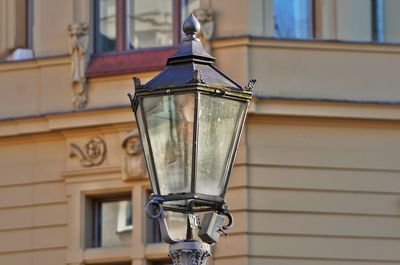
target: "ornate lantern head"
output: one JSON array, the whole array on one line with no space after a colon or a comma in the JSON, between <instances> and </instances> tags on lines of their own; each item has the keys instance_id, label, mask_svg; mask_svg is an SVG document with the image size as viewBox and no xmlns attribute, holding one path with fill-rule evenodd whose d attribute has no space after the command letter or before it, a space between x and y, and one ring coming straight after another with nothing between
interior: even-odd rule
<instances>
[{"instance_id":1,"label":"ornate lantern head","mask_svg":"<svg viewBox=\"0 0 400 265\"><path fill-rule=\"evenodd\" d=\"M152 196L162 203L164 209L178 212L221 211L224 204L224 200L229 178L252 93L251 88L255 81L251 81L247 87L243 88L214 66L215 59L205 51L196 35L200 32L200 24L194 16L190 15L183 24L183 30L186 36L175 54L168 59L166 68L146 84L142 85L138 78L134 78L135 84L135 95L130 97L140 134L153 192Z\"/></svg>"}]
</instances>

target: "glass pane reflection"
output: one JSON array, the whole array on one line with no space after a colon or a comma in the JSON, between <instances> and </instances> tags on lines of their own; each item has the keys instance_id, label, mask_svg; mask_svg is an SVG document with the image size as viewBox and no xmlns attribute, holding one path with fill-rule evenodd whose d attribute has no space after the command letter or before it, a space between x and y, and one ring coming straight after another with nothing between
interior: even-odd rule
<instances>
[{"instance_id":1,"label":"glass pane reflection","mask_svg":"<svg viewBox=\"0 0 400 265\"><path fill-rule=\"evenodd\" d=\"M280 38L296 38L305 39L312 38L313 33L312 28L312 4L311 0L274 0L274 19L276 36Z\"/></svg>"},{"instance_id":2,"label":"glass pane reflection","mask_svg":"<svg viewBox=\"0 0 400 265\"><path fill-rule=\"evenodd\" d=\"M98 202L98 207L97 211L99 216L97 222L99 226L98 229L99 234L98 236L99 242L96 243L100 247L118 246L130 244L131 240L132 220L132 207L131 200L127 199L126 200L112 201L102 201Z\"/></svg>"},{"instance_id":3,"label":"glass pane reflection","mask_svg":"<svg viewBox=\"0 0 400 265\"><path fill-rule=\"evenodd\" d=\"M136 116L139 130L140 131L141 141L143 148L144 153L147 166L149 175L151 181L152 189L155 194L158 194L157 186L155 184L155 170L153 166L151 154L150 156L150 148L146 131L145 121L145 117L143 117L142 112L140 106L139 106L136 112Z\"/></svg>"},{"instance_id":4,"label":"glass pane reflection","mask_svg":"<svg viewBox=\"0 0 400 265\"><path fill-rule=\"evenodd\" d=\"M173 10L173 0L130 0L128 3L128 34L129 48L132 49L161 46L173 45L173 18L172 14Z\"/></svg>"},{"instance_id":5,"label":"glass pane reflection","mask_svg":"<svg viewBox=\"0 0 400 265\"><path fill-rule=\"evenodd\" d=\"M194 93L177 95L143 98L143 107L151 146L154 156L155 169L158 177L160 192L163 195L184 192L190 192L192 160L193 127L194 117Z\"/></svg>"},{"instance_id":6,"label":"glass pane reflection","mask_svg":"<svg viewBox=\"0 0 400 265\"><path fill-rule=\"evenodd\" d=\"M246 108L246 103L222 98L205 95L201 95L199 102L199 118L198 154L196 188L197 193L212 195L220 195L223 190L225 181L227 177L227 167L238 135L237 128L244 116Z\"/></svg>"},{"instance_id":7,"label":"glass pane reflection","mask_svg":"<svg viewBox=\"0 0 400 265\"><path fill-rule=\"evenodd\" d=\"M111 51L115 50L116 44L116 0L99 0L98 3L97 18L98 16L98 29L96 32L96 52L98 53Z\"/></svg>"}]
</instances>

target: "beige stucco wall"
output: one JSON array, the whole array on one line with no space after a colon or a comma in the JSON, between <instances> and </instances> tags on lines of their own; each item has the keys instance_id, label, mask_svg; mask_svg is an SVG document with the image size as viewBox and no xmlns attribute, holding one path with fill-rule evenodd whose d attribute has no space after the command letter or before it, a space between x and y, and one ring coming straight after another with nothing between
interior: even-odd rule
<instances>
[{"instance_id":1,"label":"beige stucco wall","mask_svg":"<svg viewBox=\"0 0 400 265\"><path fill-rule=\"evenodd\" d=\"M250 255L256 257L254 264L264 264L268 261L280 264L290 264L288 259L296 258L296 264L308 264L309 259L318 259L320 264L332 264L341 259L345 265L345 260L374 261L381 262L399 260L397 233L400 224L397 222L399 197L398 158L399 148L400 123L391 121L370 121L333 119L272 117L262 119L251 116L247 127L248 151L249 218Z\"/></svg>"},{"instance_id":2,"label":"beige stucco wall","mask_svg":"<svg viewBox=\"0 0 400 265\"><path fill-rule=\"evenodd\" d=\"M39 136L33 138L1 140L0 147L1 174L0 195L0 259L2 264L63 264L65 257L65 251L67 240L67 202L65 184L61 174L64 167L65 145L60 135Z\"/></svg>"}]
</instances>

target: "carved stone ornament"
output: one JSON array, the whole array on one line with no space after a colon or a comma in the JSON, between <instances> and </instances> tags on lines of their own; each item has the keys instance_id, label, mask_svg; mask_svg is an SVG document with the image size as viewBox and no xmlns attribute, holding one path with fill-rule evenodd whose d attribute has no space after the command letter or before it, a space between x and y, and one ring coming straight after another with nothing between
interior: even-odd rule
<instances>
[{"instance_id":1,"label":"carved stone ornament","mask_svg":"<svg viewBox=\"0 0 400 265\"><path fill-rule=\"evenodd\" d=\"M103 139L97 136L93 138L88 142L87 142L83 148L79 147L77 144L73 143L70 144L70 157L78 157L83 167L91 167L99 165L103 163L105 159L106 155L106 145Z\"/></svg>"},{"instance_id":2,"label":"carved stone ornament","mask_svg":"<svg viewBox=\"0 0 400 265\"><path fill-rule=\"evenodd\" d=\"M86 61L85 55L86 53L86 41L85 41L88 31L88 27L86 23L71 23L68 27L70 38L69 52L71 56L71 77L74 91L73 100L73 104L75 109L81 109L87 106L88 100L88 92L87 81L85 77Z\"/></svg>"},{"instance_id":3,"label":"carved stone ornament","mask_svg":"<svg viewBox=\"0 0 400 265\"><path fill-rule=\"evenodd\" d=\"M124 156L122 160L122 164L121 164L123 175L123 179L127 181L137 179L142 179L147 177L146 165L143 154L143 150L139 136L138 130L135 128L127 133L124 137L122 143L122 147L124 150Z\"/></svg>"},{"instance_id":4,"label":"carved stone ornament","mask_svg":"<svg viewBox=\"0 0 400 265\"><path fill-rule=\"evenodd\" d=\"M209 244L208 246L206 243L200 242L182 242L170 245L169 255L172 259L174 265L205 265L208 257L211 256Z\"/></svg>"},{"instance_id":5,"label":"carved stone ornament","mask_svg":"<svg viewBox=\"0 0 400 265\"><path fill-rule=\"evenodd\" d=\"M194 14L201 25L201 30L199 34L198 33L198 37L201 41L204 48L210 53L211 51L211 47L210 40L212 37L214 33L214 29L215 25L214 20L214 11L211 9L197 9L192 13Z\"/></svg>"}]
</instances>

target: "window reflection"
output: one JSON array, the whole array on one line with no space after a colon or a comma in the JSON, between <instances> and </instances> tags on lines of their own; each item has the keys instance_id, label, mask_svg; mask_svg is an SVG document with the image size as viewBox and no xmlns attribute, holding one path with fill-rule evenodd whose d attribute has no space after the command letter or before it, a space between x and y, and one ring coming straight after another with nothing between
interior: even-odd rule
<instances>
[{"instance_id":1,"label":"window reflection","mask_svg":"<svg viewBox=\"0 0 400 265\"><path fill-rule=\"evenodd\" d=\"M92 243L87 247L106 247L128 245L131 243L131 231L133 227L132 218L132 202L130 198L95 198L91 199L92 211L93 219L92 223L93 235Z\"/></svg>"},{"instance_id":2,"label":"window reflection","mask_svg":"<svg viewBox=\"0 0 400 265\"><path fill-rule=\"evenodd\" d=\"M399 15L398 15L400 8L400 1L396 0L372 0L372 6L373 36L373 40L379 42L385 42L400 43L400 38Z\"/></svg>"},{"instance_id":3,"label":"window reflection","mask_svg":"<svg viewBox=\"0 0 400 265\"><path fill-rule=\"evenodd\" d=\"M116 46L116 35L117 31L116 26L116 0L98 0L97 21L98 28L96 32L96 52L107 52L115 50Z\"/></svg>"},{"instance_id":4,"label":"window reflection","mask_svg":"<svg viewBox=\"0 0 400 265\"><path fill-rule=\"evenodd\" d=\"M312 24L312 4L311 0L274 0L274 21L275 33L277 37L282 38L296 38L305 39L313 37Z\"/></svg>"},{"instance_id":5,"label":"window reflection","mask_svg":"<svg viewBox=\"0 0 400 265\"><path fill-rule=\"evenodd\" d=\"M127 25L128 29L129 48L141 48L172 45L173 43L173 0L131 0L127 2L129 6L128 11L128 21Z\"/></svg>"}]
</instances>

